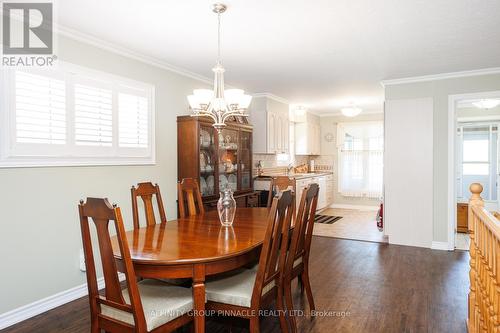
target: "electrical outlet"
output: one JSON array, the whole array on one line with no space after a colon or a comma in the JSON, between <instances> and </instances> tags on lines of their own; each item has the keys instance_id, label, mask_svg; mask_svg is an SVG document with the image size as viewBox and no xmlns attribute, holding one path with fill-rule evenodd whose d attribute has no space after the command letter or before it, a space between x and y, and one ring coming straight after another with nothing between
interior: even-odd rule
<instances>
[{"instance_id":1,"label":"electrical outlet","mask_svg":"<svg viewBox=\"0 0 500 333\"><path fill-rule=\"evenodd\" d=\"M79 267L82 272L85 272L86 270L85 258L83 249L80 249L79 260Z\"/></svg>"}]
</instances>

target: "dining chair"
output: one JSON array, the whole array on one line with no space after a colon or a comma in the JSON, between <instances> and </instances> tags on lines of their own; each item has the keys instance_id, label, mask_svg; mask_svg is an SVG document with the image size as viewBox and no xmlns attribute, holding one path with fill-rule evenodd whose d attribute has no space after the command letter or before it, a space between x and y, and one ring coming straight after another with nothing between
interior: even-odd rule
<instances>
[{"instance_id":1,"label":"dining chair","mask_svg":"<svg viewBox=\"0 0 500 333\"><path fill-rule=\"evenodd\" d=\"M179 214L182 217L191 216L193 215L204 214L204 209L200 189L197 180L192 178L185 178L178 182L178 192ZM186 204L187 206L187 212L186 209Z\"/></svg>"},{"instance_id":2,"label":"dining chair","mask_svg":"<svg viewBox=\"0 0 500 333\"><path fill-rule=\"evenodd\" d=\"M152 332L156 333L165 332L170 332L190 322L193 318L189 313L193 307L192 293L190 289L168 285L156 280L145 279L138 283L136 277L127 241L120 208L109 203L107 199L93 198L88 198L85 204L81 199L79 206L80 223L86 267L86 271L91 317L91 333L98 333L101 329L107 332ZM104 276L105 288L103 295L99 294L90 228L92 219L96 231L98 247ZM111 242L109 228L110 220L115 229L120 253L124 263L119 268L124 274L127 288L122 290L118 274L118 267L115 261Z\"/></svg>"},{"instance_id":3,"label":"dining chair","mask_svg":"<svg viewBox=\"0 0 500 333\"><path fill-rule=\"evenodd\" d=\"M157 205L161 222L162 223L166 223L167 221L160 190L158 183L153 185L151 182L143 182L136 185L138 187L132 186L131 190L132 204L133 217L134 229L140 229L138 202L137 198L141 197L144 205L144 209L146 222L146 226L155 225L156 221L153 204L153 196L156 196Z\"/></svg>"},{"instance_id":4,"label":"dining chair","mask_svg":"<svg viewBox=\"0 0 500 333\"><path fill-rule=\"evenodd\" d=\"M313 183L308 186L303 192L301 198L298 211L296 217L283 274L283 282L284 294L286 302L287 312L289 314L291 330L294 333L297 331L293 308L293 301L292 296L291 283L294 278L298 277L301 286L301 290L305 289L309 306L311 311L315 310L315 306L309 279L309 258L312 236L319 192L319 184Z\"/></svg>"},{"instance_id":5,"label":"dining chair","mask_svg":"<svg viewBox=\"0 0 500 333\"><path fill-rule=\"evenodd\" d=\"M289 233L293 211L292 207L294 199L294 195L290 190L286 190L274 198L269 212L266 232L261 251L258 265L250 269L241 269L231 276L224 277L207 282L205 287L207 300L207 309L214 310L233 311L232 315L249 319L251 333L259 332L259 309L275 300L276 306L279 311L280 326L284 332L288 332L284 310L282 280L282 272L285 262Z\"/></svg>"},{"instance_id":6,"label":"dining chair","mask_svg":"<svg viewBox=\"0 0 500 333\"><path fill-rule=\"evenodd\" d=\"M296 180L295 178L291 178L287 176L278 176L272 178L271 181L268 199L267 206L269 208L270 208L273 200L274 195L280 192L285 190L290 189L295 193L296 193Z\"/></svg>"}]
</instances>

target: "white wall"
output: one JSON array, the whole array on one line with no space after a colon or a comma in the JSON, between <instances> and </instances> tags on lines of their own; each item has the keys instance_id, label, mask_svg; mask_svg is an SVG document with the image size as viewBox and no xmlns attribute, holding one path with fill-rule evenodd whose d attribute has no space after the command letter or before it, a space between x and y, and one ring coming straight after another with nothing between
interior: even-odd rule
<instances>
[{"instance_id":1,"label":"white wall","mask_svg":"<svg viewBox=\"0 0 500 333\"><path fill-rule=\"evenodd\" d=\"M146 181L158 182L161 188L168 219L176 218L177 140L176 115L188 114L186 96L196 87L208 87L205 83L97 48L62 36L59 41L59 58L65 61L137 80L154 84L156 88L156 148L157 164L152 166L72 167L24 168L0 169L0 183L2 187L0 194L0 222L2 229L0 233L0 313L1 313L87 282L85 274L79 270L79 250L82 246L77 209L78 200L87 196L107 197L122 208L127 230L132 228L130 187L137 182Z\"/></svg>"},{"instance_id":2,"label":"white wall","mask_svg":"<svg viewBox=\"0 0 500 333\"><path fill-rule=\"evenodd\" d=\"M447 199L448 199L448 167L447 163L448 153L448 99L449 95L494 91L500 90L500 74L490 74L488 75L481 75L437 80L424 82L404 83L385 86L385 97L386 103L391 100L402 99L424 98L429 97L433 99L434 110L433 113L433 188L432 192L433 198L433 241L440 242L448 242L448 223L449 215Z\"/></svg>"},{"instance_id":3,"label":"white wall","mask_svg":"<svg viewBox=\"0 0 500 333\"><path fill-rule=\"evenodd\" d=\"M433 135L432 131L433 113L433 103L432 98L392 100L386 102L385 113L384 190L384 227L385 235L389 236L389 243L396 244L425 247L431 247L433 236L433 226L432 222L433 208L432 188L433 184Z\"/></svg>"}]
</instances>

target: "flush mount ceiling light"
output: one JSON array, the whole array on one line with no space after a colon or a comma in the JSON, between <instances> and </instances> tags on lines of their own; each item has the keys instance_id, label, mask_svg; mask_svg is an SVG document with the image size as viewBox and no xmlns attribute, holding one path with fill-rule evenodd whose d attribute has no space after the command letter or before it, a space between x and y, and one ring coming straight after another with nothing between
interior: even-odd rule
<instances>
[{"instance_id":1,"label":"flush mount ceiling light","mask_svg":"<svg viewBox=\"0 0 500 333\"><path fill-rule=\"evenodd\" d=\"M221 45L220 41L221 29L220 19L222 13L226 12L227 6L221 3L217 3L213 5L213 12L217 14L218 22L218 47L217 62L215 66L212 70L215 74L213 90L207 89L197 89L193 90L193 94L187 97L189 104L193 111L192 116L206 116L212 118L214 122L213 127L220 131L226 126L225 121L232 116L247 116L246 111L251 101L252 97L243 93L245 92L240 89L232 89L224 90L224 79L223 74L225 70L222 65L221 56Z\"/></svg>"},{"instance_id":2,"label":"flush mount ceiling light","mask_svg":"<svg viewBox=\"0 0 500 333\"><path fill-rule=\"evenodd\" d=\"M500 100L494 99L485 99L475 102L471 103L476 107L482 109L489 109L497 107L499 104L500 106Z\"/></svg>"},{"instance_id":3,"label":"flush mount ceiling light","mask_svg":"<svg viewBox=\"0 0 500 333\"><path fill-rule=\"evenodd\" d=\"M344 116L350 117L354 117L358 115L362 112L362 109L358 107L352 106L349 107L343 108L342 107L341 111Z\"/></svg>"}]
</instances>

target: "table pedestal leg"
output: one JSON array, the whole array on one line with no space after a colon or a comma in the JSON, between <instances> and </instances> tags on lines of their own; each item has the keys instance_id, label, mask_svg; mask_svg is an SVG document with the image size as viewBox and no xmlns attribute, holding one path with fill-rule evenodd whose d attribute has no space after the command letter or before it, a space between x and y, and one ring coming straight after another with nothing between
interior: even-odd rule
<instances>
[{"instance_id":1,"label":"table pedestal leg","mask_svg":"<svg viewBox=\"0 0 500 333\"><path fill-rule=\"evenodd\" d=\"M193 294L194 310L195 314L194 319L195 333L205 333L205 318L204 314L205 310L205 266L202 264L193 266L193 279L192 290Z\"/></svg>"}]
</instances>

